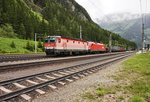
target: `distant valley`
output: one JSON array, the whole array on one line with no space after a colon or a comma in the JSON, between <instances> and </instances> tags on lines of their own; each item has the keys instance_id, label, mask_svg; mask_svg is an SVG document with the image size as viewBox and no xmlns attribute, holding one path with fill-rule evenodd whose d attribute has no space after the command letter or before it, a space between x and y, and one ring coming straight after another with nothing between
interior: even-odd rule
<instances>
[{"instance_id":1,"label":"distant valley","mask_svg":"<svg viewBox=\"0 0 150 102\"><path fill-rule=\"evenodd\" d=\"M103 28L111 31L120 35L124 38L128 40L133 41L137 44L138 48L141 48L141 16L137 14L123 13L119 14L115 14L107 15L102 19L97 19L98 24ZM150 14L146 14L144 18L145 28L145 40L146 38L145 42L146 44L150 43ZM146 24L145 22L146 20Z\"/></svg>"}]
</instances>

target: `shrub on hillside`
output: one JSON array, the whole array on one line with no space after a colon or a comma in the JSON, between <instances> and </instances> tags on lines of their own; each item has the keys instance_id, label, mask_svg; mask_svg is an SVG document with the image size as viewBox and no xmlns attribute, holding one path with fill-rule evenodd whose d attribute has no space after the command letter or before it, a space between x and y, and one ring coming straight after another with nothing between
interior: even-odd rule
<instances>
[{"instance_id":1,"label":"shrub on hillside","mask_svg":"<svg viewBox=\"0 0 150 102\"><path fill-rule=\"evenodd\" d=\"M16 48L16 46L13 40L11 44L10 43L11 48Z\"/></svg>"},{"instance_id":2,"label":"shrub on hillside","mask_svg":"<svg viewBox=\"0 0 150 102\"><path fill-rule=\"evenodd\" d=\"M41 40L41 38L38 43L38 48L42 48L43 46Z\"/></svg>"},{"instance_id":3,"label":"shrub on hillside","mask_svg":"<svg viewBox=\"0 0 150 102\"><path fill-rule=\"evenodd\" d=\"M34 47L31 43L30 44L28 40L26 47L27 50L34 51Z\"/></svg>"},{"instance_id":4,"label":"shrub on hillside","mask_svg":"<svg viewBox=\"0 0 150 102\"><path fill-rule=\"evenodd\" d=\"M4 24L6 25L2 25L0 28L0 36L3 37L16 38L18 38L15 36L17 36L16 32L15 34L14 31L13 27L9 24Z\"/></svg>"}]
</instances>

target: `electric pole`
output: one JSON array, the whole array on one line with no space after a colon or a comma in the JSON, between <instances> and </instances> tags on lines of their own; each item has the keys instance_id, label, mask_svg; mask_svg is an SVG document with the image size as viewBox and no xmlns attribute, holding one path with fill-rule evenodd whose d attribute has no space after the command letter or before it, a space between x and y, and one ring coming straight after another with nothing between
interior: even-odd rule
<instances>
[{"instance_id":1,"label":"electric pole","mask_svg":"<svg viewBox=\"0 0 150 102\"><path fill-rule=\"evenodd\" d=\"M35 53L37 53L36 41L37 37L36 39L37 34L35 32Z\"/></svg>"},{"instance_id":2,"label":"electric pole","mask_svg":"<svg viewBox=\"0 0 150 102\"><path fill-rule=\"evenodd\" d=\"M82 26L80 24L80 38L82 41Z\"/></svg>"},{"instance_id":3,"label":"electric pole","mask_svg":"<svg viewBox=\"0 0 150 102\"><path fill-rule=\"evenodd\" d=\"M112 34L110 34L109 41L109 52L111 52L111 44L112 40L111 42L112 38Z\"/></svg>"},{"instance_id":4,"label":"electric pole","mask_svg":"<svg viewBox=\"0 0 150 102\"><path fill-rule=\"evenodd\" d=\"M142 54L144 51L144 28L143 17L142 18Z\"/></svg>"}]
</instances>

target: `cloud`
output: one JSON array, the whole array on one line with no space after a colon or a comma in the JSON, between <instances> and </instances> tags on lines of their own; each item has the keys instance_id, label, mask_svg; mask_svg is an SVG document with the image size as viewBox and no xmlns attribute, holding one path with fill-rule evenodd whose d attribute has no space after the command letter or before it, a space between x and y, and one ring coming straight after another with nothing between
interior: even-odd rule
<instances>
[{"instance_id":1,"label":"cloud","mask_svg":"<svg viewBox=\"0 0 150 102\"><path fill-rule=\"evenodd\" d=\"M86 9L90 15L92 19L98 18L102 18L104 15L116 13L130 12L131 13L140 13L140 0L75 0ZM142 2L142 12L150 13L150 1L148 0L147 0L147 4L146 5L146 0L141 0ZM146 11L146 7L147 5L147 9Z\"/></svg>"}]
</instances>

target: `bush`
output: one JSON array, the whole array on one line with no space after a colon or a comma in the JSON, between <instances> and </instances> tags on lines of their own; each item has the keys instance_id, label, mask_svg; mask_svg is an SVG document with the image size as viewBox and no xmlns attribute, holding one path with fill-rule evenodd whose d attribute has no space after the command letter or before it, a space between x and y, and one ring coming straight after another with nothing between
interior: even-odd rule
<instances>
[{"instance_id":1,"label":"bush","mask_svg":"<svg viewBox=\"0 0 150 102\"><path fill-rule=\"evenodd\" d=\"M41 40L39 40L38 44L38 48L43 48L43 46Z\"/></svg>"},{"instance_id":2,"label":"bush","mask_svg":"<svg viewBox=\"0 0 150 102\"><path fill-rule=\"evenodd\" d=\"M13 27L9 24L4 24L6 25L2 25L0 29L0 36L3 37L16 38L18 38L15 36L17 36L16 32L15 34L14 31Z\"/></svg>"},{"instance_id":3,"label":"bush","mask_svg":"<svg viewBox=\"0 0 150 102\"><path fill-rule=\"evenodd\" d=\"M10 43L11 48L16 48L16 46L13 40L11 44Z\"/></svg>"},{"instance_id":4,"label":"bush","mask_svg":"<svg viewBox=\"0 0 150 102\"><path fill-rule=\"evenodd\" d=\"M29 43L29 42L28 40L26 47L27 50L34 51L34 46L33 45Z\"/></svg>"}]
</instances>

